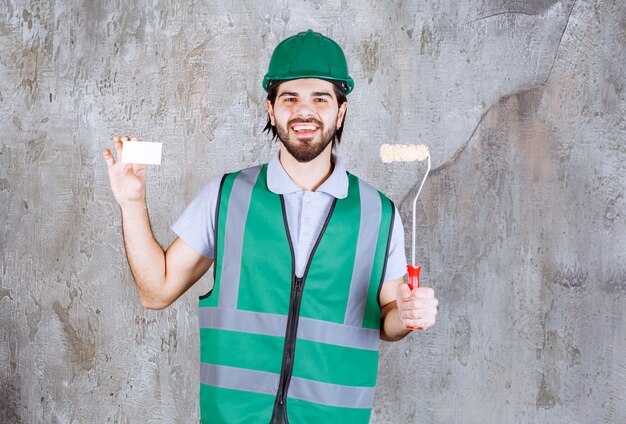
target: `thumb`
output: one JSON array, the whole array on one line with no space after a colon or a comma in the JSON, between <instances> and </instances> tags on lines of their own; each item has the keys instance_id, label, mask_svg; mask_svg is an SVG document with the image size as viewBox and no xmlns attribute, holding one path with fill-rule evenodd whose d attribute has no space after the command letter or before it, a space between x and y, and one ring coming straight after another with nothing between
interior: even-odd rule
<instances>
[{"instance_id":1,"label":"thumb","mask_svg":"<svg viewBox=\"0 0 626 424\"><path fill-rule=\"evenodd\" d=\"M399 289L399 296L400 300L408 300L411 296L411 291L407 284L400 284Z\"/></svg>"}]
</instances>

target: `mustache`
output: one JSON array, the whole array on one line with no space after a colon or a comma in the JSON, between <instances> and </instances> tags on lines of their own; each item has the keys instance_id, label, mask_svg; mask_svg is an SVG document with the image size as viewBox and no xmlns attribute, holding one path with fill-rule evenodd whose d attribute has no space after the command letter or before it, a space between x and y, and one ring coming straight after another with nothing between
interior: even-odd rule
<instances>
[{"instance_id":1,"label":"mustache","mask_svg":"<svg viewBox=\"0 0 626 424\"><path fill-rule=\"evenodd\" d=\"M311 117L311 118L302 119L300 118L296 118L292 119L287 122L287 127L289 128L295 124L313 123L314 124L320 128L323 128L324 126L322 122L316 119Z\"/></svg>"}]
</instances>

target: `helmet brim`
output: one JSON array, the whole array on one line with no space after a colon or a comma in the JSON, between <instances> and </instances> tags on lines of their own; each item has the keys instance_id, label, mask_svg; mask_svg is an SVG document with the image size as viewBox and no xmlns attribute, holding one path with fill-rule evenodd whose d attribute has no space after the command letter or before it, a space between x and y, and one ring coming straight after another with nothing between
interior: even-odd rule
<instances>
[{"instance_id":1,"label":"helmet brim","mask_svg":"<svg viewBox=\"0 0 626 424\"><path fill-rule=\"evenodd\" d=\"M344 95L347 95L354 90L354 82L352 78L348 76L347 80L331 78L330 77L312 73L310 74L304 74L294 77L293 75L287 76L273 76L270 78L267 74L264 78L262 84L265 91L268 92L277 85L285 81L308 78L312 78L324 80L331 82L343 91Z\"/></svg>"}]
</instances>

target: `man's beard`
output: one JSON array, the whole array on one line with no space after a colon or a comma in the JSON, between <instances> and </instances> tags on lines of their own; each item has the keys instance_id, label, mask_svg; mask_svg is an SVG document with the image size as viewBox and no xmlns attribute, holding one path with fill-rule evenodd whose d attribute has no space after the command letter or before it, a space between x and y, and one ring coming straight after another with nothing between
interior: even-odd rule
<instances>
[{"instance_id":1,"label":"man's beard","mask_svg":"<svg viewBox=\"0 0 626 424\"><path fill-rule=\"evenodd\" d=\"M319 156L334 139L336 132L336 120L329 129L325 131L323 123L313 118L307 119L293 119L287 122L287 128L282 127L280 124L276 123L276 129L278 137L287 150L298 162L303 163L309 162ZM291 141L289 130L295 123L313 123L318 126L321 136L320 142L313 142L313 139Z\"/></svg>"}]
</instances>

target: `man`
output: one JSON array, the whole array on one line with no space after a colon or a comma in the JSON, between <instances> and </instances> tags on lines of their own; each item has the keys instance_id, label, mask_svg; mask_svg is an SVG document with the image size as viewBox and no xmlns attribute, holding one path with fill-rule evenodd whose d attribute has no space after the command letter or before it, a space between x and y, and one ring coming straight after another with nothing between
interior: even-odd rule
<instances>
[{"instance_id":1,"label":"man","mask_svg":"<svg viewBox=\"0 0 626 424\"><path fill-rule=\"evenodd\" d=\"M268 129L282 142L279 153L271 162L214 179L200 192L172 228L179 236L164 253L154 239L150 227L145 198L146 167L121 164L105 151L112 189L122 212L123 231L128 260L144 308L165 309L190 287L214 264L215 288L200 299L200 401L202 422L296 423L367 422L371 413L377 369L378 339L399 340L413 329L426 329L434 324L438 303L431 288L416 288L411 292L403 281L406 266L402 224L392 202L358 178L346 172L343 163L331 150L340 140L347 109L346 95L354 88L342 50L334 41L310 30L284 40L275 49L263 85L267 92ZM121 155L123 138L115 138L118 159Z\"/></svg>"}]
</instances>

